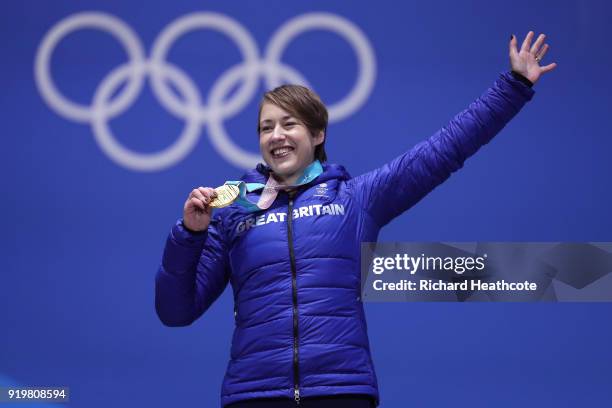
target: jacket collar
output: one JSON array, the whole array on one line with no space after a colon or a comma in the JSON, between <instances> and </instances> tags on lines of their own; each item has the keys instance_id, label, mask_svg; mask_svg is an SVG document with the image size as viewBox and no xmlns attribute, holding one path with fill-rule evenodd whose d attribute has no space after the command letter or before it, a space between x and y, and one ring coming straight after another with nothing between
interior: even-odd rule
<instances>
[{"instance_id":1,"label":"jacket collar","mask_svg":"<svg viewBox=\"0 0 612 408\"><path fill-rule=\"evenodd\" d=\"M336 179L340 181L344 181L352 178L343 165L323 163L323 173L308 184L325 182L329 180ZM266 165L260 162L256 167L256 168L249 171L242 176L240 180L250 183L261 183L265 184L270 175L271 169Z\"/></svg>"}]
</instances>

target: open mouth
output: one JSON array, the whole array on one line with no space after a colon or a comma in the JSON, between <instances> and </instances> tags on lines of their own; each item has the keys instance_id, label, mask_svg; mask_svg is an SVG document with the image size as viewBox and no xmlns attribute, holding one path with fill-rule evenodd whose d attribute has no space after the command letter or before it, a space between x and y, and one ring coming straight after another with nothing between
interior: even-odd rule
<instances>
[{"instance_id":1,"label":"open mouth","mask_svg":"<svg viewBox=\"0 0 612 408\"><path fill-rule=\"evenodd\" d=\"M291 153L294 149L294 148L289 146L286 146L277 148L271 150L271 154L273 158L281 158L285 157Z\"/></svg>"}]
</instances>

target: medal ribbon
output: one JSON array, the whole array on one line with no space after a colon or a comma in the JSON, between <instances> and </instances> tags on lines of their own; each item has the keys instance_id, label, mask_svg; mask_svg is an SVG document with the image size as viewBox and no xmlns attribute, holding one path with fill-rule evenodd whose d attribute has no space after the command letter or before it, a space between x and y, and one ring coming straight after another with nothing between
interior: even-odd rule
<instances>
[{"instance_id":1,"label":"medal ribbon","mask_svg":"<svg viewBox=\"0 0 612 408\"><path fill-rule=\"evenodd\" d=\"M225 181L229 185L236 185L239 189L239 195L235 203L245 208L249 211L255 211L264 210L270 207L276 198L280 190L292 188L307 184L324 172L321 164L318 160L316 160L308 166L294 185L290 185L279 184L277 180L270 174L265 185L261 183L247 183L243 181ZM255 191L263 189L262 193L257 203L248 199L246 194Z\"/></svg>"}]
</instances>

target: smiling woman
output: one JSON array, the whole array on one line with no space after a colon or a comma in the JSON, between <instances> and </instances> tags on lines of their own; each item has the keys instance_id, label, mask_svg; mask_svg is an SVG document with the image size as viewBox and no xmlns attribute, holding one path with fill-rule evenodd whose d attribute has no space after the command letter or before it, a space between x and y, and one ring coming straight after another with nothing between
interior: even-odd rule
<instances>
[{"instance_id":1,"label":"smiling woman","mask_svg":"<svg viewBox=\"0 0 612 408\"><path fill-rule=\"evenodd\" d=\"M382 227L415 204L462 166L466 160L498 133L534 95L532 84L556 65L538 66L548 49L542 34L531 46L534 33L530 31L519 50L514 35L509 44L511 71L504 72L484 94L427 140L379 168L354 178L340 165L328 163L324 148L328 117L326 108L315 93L301 86L285 85L266 93L260 105L258 127L261 154L265 162L243 176L240 181L228 181L226 185L238 186L232 205L212 210L218 203L217 193L210 187L197 187L190 193L184 205L183 216L170 231L156 281L156 310L161 321L168 326L186 326L199 318L231 282L234 298L235 332L221 394L221 405L234 408L273 407L370 407L379 405L378 384L370 349L361 295L360 242L375 242Z\"/></svg>"},{"instance_id":2,"label":"smiling woman","mask_svg":"<svg viewBox=\"0 0 612 408\"><path fill-rule=\"evenodd\" d=\"M259 135L260 149L265 162L269 165L278 180L287 185L292 185L298 179L305 169L309 165L316 159L322 162L326 162L326 154L324 149L325 135L328 117L326 108L317 95L307 88L296 85L285 85L265 94L260 105L258 131Z\"/></svg>"}]
</instances>

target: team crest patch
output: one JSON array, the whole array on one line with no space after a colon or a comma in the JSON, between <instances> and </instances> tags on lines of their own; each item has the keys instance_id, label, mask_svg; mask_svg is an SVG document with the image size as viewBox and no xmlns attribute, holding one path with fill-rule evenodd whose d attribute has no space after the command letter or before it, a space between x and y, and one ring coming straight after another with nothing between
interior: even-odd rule
<instances>
[{"instance_id":1,"label":"team crest patch","mask_svg":"<svg viewBox=\"0 0 612 408\"><path fill-rule=\"evenodd\" d=\"M327 183L322 183L318 185L317 184L315 192L314 197L318 197L329 198L327 194L328 190Z\"/></svg>"}]
</instances>

